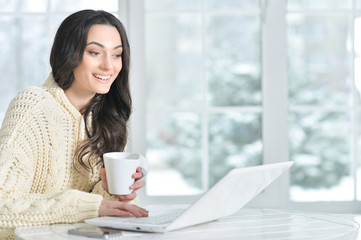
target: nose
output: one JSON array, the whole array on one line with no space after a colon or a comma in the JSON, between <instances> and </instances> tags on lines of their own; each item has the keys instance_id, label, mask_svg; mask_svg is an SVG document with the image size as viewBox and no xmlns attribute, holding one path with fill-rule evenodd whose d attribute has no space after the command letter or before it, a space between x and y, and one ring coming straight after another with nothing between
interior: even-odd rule
<instances>
[{"instance_id":1,"label":"nose","mask_svg":"<svg viewBox=\"0 0 361 240\"><path fill-rule=\"evenodd\" d=\"M102 60L101 65L100 67L105 70L109 70L113 68L113 65L112 61L111 56L107 55L106 54Z\"/></svg>"}]
</instances>

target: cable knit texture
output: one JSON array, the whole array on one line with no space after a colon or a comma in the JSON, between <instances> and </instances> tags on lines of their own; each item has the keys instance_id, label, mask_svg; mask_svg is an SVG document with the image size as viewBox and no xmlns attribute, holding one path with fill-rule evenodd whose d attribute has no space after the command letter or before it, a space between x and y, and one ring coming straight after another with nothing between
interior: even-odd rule
<instances>
[{"instance_id":1,"label":"cable knit texture","mask_svg":"<svg viewBox=\"0 0 361 240\"><path fill-rule=\"evenodd\" d=\"M82 116L69 101L63 91L55 82L51 75L41 87L32 87L21 91L10 104L4 119L0 132L0 238L3 239L1 233L7 234L15 227L59 223L71 223L98 216L98 209L103 198L113 199L101 186L99 168L94 168L92 174L84 170L79 172L74 169L73 158L77 143L85 138L84 120Z\"/></svg>"}]
</instances>

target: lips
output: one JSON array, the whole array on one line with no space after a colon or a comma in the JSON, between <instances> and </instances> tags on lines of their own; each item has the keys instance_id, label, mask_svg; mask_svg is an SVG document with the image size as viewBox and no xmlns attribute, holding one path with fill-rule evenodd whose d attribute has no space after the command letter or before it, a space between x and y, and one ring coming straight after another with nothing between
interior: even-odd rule
<instances>
[{"instance_id":1,"label":"lips","mask_svg":"<svg viewBox=\"0 0 361 240\"><path fill-rule=\"evenodd\" d=\"M111 75L107 75L93 74L94 77L99 79L102 80L106 80L110 79Z\"/></svg>"}]
</instances>

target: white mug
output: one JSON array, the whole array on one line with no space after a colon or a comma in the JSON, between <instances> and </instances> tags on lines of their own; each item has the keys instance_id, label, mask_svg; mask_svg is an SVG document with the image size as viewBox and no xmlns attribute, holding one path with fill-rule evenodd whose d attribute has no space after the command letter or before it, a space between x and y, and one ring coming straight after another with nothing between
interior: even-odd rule
<instances>
[{"instance_id":1,"label":"white mug","mask_svg":"<svg viewBox=\"0 0 361 240\"><path fill-rule=\"evenodd\" d=\"M148 172L148 164L146 159L141 155L136 153L120 152L111 152L103 154L103 156L108 186L108 190L110 194L121 195L125 195L129 194L133 191L129 188L134 182L134 178L131 177L136 171L137 167L141 167L143 175L144 177Z\"/></svg>"}]
</instances>

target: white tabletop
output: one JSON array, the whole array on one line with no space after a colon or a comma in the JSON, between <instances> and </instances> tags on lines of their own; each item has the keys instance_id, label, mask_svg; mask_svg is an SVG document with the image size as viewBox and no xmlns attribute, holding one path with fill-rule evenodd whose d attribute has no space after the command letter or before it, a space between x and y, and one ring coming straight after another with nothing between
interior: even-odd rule
<instances>
[{"instance_id":1,"label":"white tabletop","mask_svg":"<svg viewBox=\"0 0 361 240\"><path fill-rule=\"evenodd\" d=\"M143 233L124 231L121 240L128 240L165 239L170 240L217 239L228 240L243 239L251 240L270 239L278 240L285 239L289 240L298 239L316 240L331 239L339 239L346 240L361 239L361 233L359 233L359 222L361 222L361 216L355 215L346 215L295 211L271 209L259 209L247 208L241 210L234 215L211 222L167 233ZM15 229L15 239L34 240L53 239L51 240L64 239L90 239L88 238L72 236L67 234L68 229L83 225L81 222L77 224L57 224L53 225L19 228Z\"/></svg>"}]
</instances>

